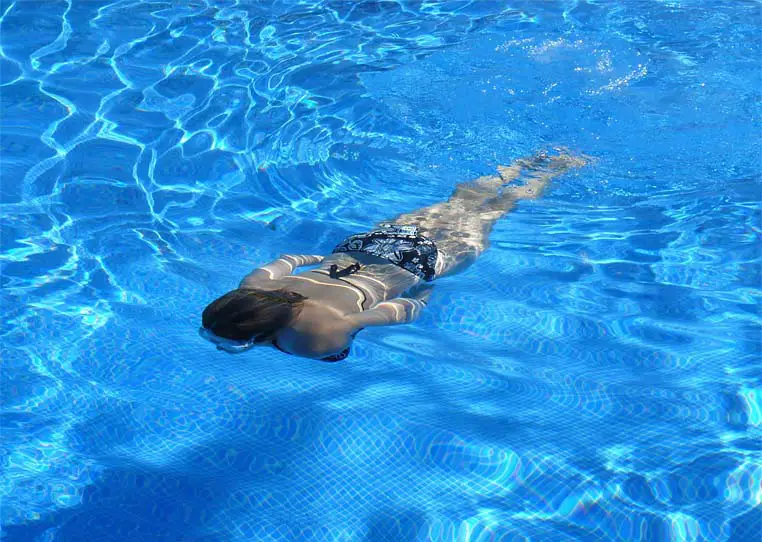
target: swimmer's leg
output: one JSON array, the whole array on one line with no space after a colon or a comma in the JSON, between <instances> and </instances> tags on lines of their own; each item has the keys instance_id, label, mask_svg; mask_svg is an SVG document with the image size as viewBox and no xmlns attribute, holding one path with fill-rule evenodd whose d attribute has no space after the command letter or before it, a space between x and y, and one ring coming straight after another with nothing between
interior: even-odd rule
<instances>
[{"instance_id":1,"label":"swimmer's leg","mask_svg":"<svg viewBox=\"0 0 762 542\"><path fill-rule=\"evenodd\" d=\"M380 222L377 226L386 223L417 225L421 231L431 231L443 228L453 228L452 220L456 217L474 213L479 206L498 195L502 186L520 177L523 162L520 160L515 162L510 166L498 166L499 175L487 176L458 184L447 201L437 203L411 212L398 215L393 219Z\"/></svg>"},{"instance_id":2,"label":"swimmer's leg","mask_svg":"<svg viewBox=\"0 0 762 542\"><path fill-rule=\"evenodd\" d=\"M541 195L551 180L571 169L586 164L585 160L562 151L552 156L542 152L532 157L519 159L508 166L498 166L499 175L482 177L458 185L448 200L419 210L397 216L392 222L417 225L421 234L430 238L436 243L440 253L440 261L437 267L437 276L456 274L471 265L488 246L488 239L495 222L511 210L517 200L536 199Z\"/></svg>"}]
</instances>

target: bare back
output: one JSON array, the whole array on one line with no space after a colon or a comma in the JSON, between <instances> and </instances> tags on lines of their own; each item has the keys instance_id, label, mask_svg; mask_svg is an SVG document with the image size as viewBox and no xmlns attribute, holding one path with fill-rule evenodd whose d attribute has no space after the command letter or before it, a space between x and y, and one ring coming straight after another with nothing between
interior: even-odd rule
<instances>
[{"instance_id":1,"label":"bare back","mask_svg":"<svg viewBox=\"0 0 762 542\"><path fill-rule=\"evenodd\" d=\"M397 297L421 281L417 277L385 260L364 253L336 253L325 257L315 269L298 274L284 276L275 280L258 280L245 278L240 285L271 290L283 288L300 294L310 299L330 306L345 315L369 310L381 302ZM340 278L331 278L330 267L335 264L341 270L358 263L361 265L359 271Z\"/></svg>"}]
</instances>

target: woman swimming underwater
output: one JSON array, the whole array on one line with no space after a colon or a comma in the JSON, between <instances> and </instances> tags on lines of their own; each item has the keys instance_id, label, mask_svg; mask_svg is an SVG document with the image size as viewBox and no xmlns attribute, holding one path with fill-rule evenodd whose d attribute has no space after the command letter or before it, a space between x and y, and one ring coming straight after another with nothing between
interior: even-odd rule
<instances>
[{"instance_id":1,"label":"woman swimming underwater","mask_svg":"<svg viewBox=\"0 0 762 542\"><path fill-rule=\"evenodd\" d=\"M285 255L249 273L236 289L215 300L203 311L201 335L226 352L239 353L256 346L272 346L286 353L327 361L337 361L348 357L353 337L365 327L412 323L427 304L433 280L460 272L472 264L488 246L488 238L495 222L512 209L517 200L538 198L551 179L586 162L561 151L556 155L540 154L528 159L521 159L506 167L498 166L498 175L482 177L459 185L447 201L398 216L368 232L350 236L335 247L329 256ZM318 268L292 275L297 267L318 264Z\"/></svg>"}]
</instances>

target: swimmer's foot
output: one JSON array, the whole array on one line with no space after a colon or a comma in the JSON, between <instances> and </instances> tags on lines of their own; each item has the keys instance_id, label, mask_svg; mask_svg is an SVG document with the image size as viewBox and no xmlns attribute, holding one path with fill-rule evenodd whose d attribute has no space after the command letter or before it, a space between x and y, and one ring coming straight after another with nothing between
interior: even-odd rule
<instances>
[{"instance_id":1,"label":"swimmer's foot","mask_svg":"<svg viewBox=\"0 0 762 542\"><path fill-rule=\"evenodd\" d=\"M509 170L507 176L503 177L500 166L498 170L506 183L513 182L520 178L525 182L507 188L516 199L534 199L540 196L549 182L554 178L572 169L582 167L588 163L588 157L572 155L568 150L561 148L555 148L556 153L552 154L543 151L527 159L520 159L506 169ZM515 175L515 169L519 165L519 173Z\"/></svg>"},{"instance_id":2,"label":"swimmer's foot","mask_svg":"<svg viewBox=\"0 0 762 542\"><path fill-rule=\"evenodd\" d=\"M556 153L555 154L546 156L547 166L550 170L558 170L567 171L571 169L579 168L583 167L589 163L591 157L584 155L574 155L568 149L561 147L557 147L553 149Z\"/></svg>"},{"instance_id":3,"label":"swimmer's foot","mask_svg":"<svg viewBox=\"0 0 762 542\"><path fill-rule=\"evenodd\" d=\"M518 159L508 166L497 165L498 175L485 176L473 181L459 184L451 198L459 198L464 201L487 203L504 197L510 199L536 197L549 180L573 168L581 167L587 163L587 157L576 156L571 154L568 150L561 148L553 148L554 154L544 151L540 152L531 157Z\"/></svg>"},{"instance_id":4,"label":"swimmer's foot","mask_svg":"<svg viewBox=\"0 0 762 542\"><path fill-rule=\"evenodd\" d=\"M551 154L546 151L542 151L529 158L522 158L517 160L509 166L497 166L498 172L504 183L507 184L517 180L523 176L533 176L537 174L554 175L558 175L571 169L582 167L588 163L588 157L582 156L574 156L566 149L558 147L553 149L557 154Z\"/></svg>"}]
</instances>

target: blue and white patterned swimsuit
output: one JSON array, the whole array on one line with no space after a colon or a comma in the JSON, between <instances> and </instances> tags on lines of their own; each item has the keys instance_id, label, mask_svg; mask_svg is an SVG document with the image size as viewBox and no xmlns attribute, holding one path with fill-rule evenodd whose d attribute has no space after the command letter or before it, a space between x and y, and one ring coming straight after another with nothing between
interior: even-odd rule
<instances>
[{"instance_id":1,"label":"blue and white patterned swimsuit","mask_svg":"<svg viewBox=\"0 0 762 542\"><path fill-rule=\"evenodd\" d=\"M432 281L435 277L435 270L438 254L437 248L433 241L418 234L418 226L387 224L382 224L380 229L350 236L336 246L332 252L360 252L369 254L385 259L417 276L426 281Z\"/></svg>"}]
</instances>

